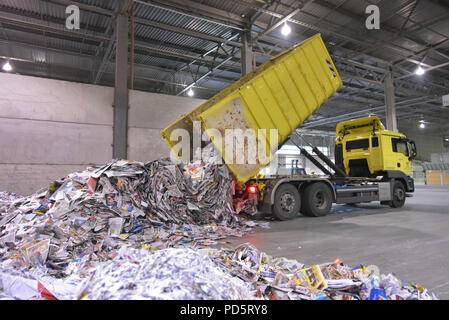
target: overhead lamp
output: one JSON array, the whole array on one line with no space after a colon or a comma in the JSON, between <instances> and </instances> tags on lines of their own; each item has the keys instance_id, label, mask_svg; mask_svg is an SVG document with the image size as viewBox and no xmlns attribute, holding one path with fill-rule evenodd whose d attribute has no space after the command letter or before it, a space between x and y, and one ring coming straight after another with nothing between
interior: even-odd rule
<instances>
[{"instance_id":1,"label":"overhead lamp","mask_svg":"<svg viewBox=\"0 0 449 320\"><path fill-rule=\"evenodd\" d=\"M285 23L281 30L281 32L284 36L288 36L291 32L291 27L286 23Z\"/></svg>"},{"instance_id":2,"label":"overhead lamp","mask_svg":"<svg viewBox=\"0 0 449 320\"><path fill-rule=\"evenodd\" d=\"M426 127L425 123L421 122L423 123L420 123L419 127L422 129L424 129Z\"/></svg>"},{"instance_id":3,"label":"overhead lamp","mask_svg":"<svg viewBox=\"0 0 449 320\"><path fill-rule=\"evenodd\" d=\"M415 70L415 74L420 76L424 74L425 72L425 70L420 66Z\"/></svg>"},{"instance_id":4,"label":"overhead lamp","mask_svg":"<svg viewBox=\"0 0 449 320\"><path fill-rule=\"evenodd\" d=\"M191 89L190 88L187 92L187 94L189 97L193 97L194 95L194 91Z\"/></svg>"},{"instance_id":5,"label":"overhead lamp","mask_svg":"<svg viewBox=\"0 0 449 320\"><path fill-rule=\"evenodd\" d=\"M445 141L448 142L449 142L449 138L445 138Z\"/></svg>"},{"instance_id":6,"label":"overhead lamp","mask_svg":"<svg viewBox=\"0 0 449 320\"><path fill-rule=\"evenodd\" d=\"M3 70L7 72L8 72L12 71L12 67L10 63L9 62L8 60L2 67Z\"/></svg>"}]
</instances>

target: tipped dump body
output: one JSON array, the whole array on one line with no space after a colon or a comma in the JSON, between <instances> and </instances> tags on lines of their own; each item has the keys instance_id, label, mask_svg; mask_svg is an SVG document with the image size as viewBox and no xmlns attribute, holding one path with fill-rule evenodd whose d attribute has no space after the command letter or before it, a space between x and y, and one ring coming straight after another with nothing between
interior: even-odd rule
<instances>
[{"instance_id":1,"label":"tipped dump body","mask_svg":"<svg viewBox=\"0 0 449 320\"><path fill-rule=\"evenodd\" d=\"M209 135L216 148L221 154L224 161L239 182L245 182L270 163L272 158L271 154L282 143L309 117L338 90L342 87L342 81L322 40L321 36L318 34L272 58L189 113L165 129L161 133L173 151L178 143L178 135L171 136L175 129L183 129L188 131L192 137L194 121L200 121L202 129ZM262 159L257 158L255 162L243 164L235 159L240 156L225 138L229 129L255 130L257 145L245 141L243 154L260 146L266 148L269 159ZM279 134L270 141L270 132L274 128ZM222 134L223 139L218 139L213 135L214 130ZM177 151L177 156L181 157L181 153Z\"/></svg>"}]
</instances>

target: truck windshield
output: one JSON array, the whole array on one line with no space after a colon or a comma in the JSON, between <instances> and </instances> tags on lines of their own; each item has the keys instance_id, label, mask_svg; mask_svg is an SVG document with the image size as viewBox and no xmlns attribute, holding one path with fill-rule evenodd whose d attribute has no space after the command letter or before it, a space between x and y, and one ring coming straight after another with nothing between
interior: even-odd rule
<instances>
[{"instance_id":1,"label":"truck windshield","mask_svg":"<svg viewBox=\"0 0 449 320\"><path fill-rule=\"evenodd\" d=\"M408 157L409 155L409 153L406 141L401 139L396 138L392 138L392 143L393 151L396 152L401 153Z\"/></svg>"}]
</instances>

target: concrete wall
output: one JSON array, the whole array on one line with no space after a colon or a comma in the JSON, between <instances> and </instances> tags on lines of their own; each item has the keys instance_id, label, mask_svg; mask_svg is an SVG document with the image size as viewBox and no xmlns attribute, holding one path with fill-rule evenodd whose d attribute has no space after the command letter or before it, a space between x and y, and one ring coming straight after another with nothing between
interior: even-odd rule
<instances>
[{"instance_id":1,"label":"concrete wall","mask_svg":"<svg viewBox=\"0 0 449 320\"><path fill-rule=\"evenodd\" d=\"M53 180L63 177L72 172L84 169L90 165L107 163L112 158L113 88L10 74L0 72L0 189L24 195L28 195L49 184ZM182 115L190 111L200 104L203 100L134 91L130 91L130 98L128 152L128 159L146 161L169 156L169 149L158 132Z\"/></svg>"},{"instance_id":2,"label":"concrete wall","mask_svg":"<svg viewBox=\"0 0 449 320\"><path fill-rule=\"evenodd\" d=\"M449 153L432 153L431 156L431 162L434 163L449 163Z\"/></svg>"},{"instance_id":3,"label":"concrete wall","mask_svg":"<svg viewBox=\"0 0 449 320\"><path fill-rule=\"evenodd\" d=\"M0 190L6 190L22 194L29 194L46 185L53 180L61 177L71 172L82 169L92 164L104 163L110 159L112 151L112 110L111 103L114 91L110 88L32 77L0 73Z\"/></svg>"},{"instance_id":4,"label":"concrete wall","mask_svg":"<svg viewBox=\"0 0 449 320\"><path fill-rule=\"evenodd\" d=\"M150 161L162 158L169 157L169 147L161 136L160 131L165 128L183 115L190 112L206 100L173 96L137 91L130 91L130 100L128 142L128 158L133 160L142 161Z\"/></svg>"}]
</instances>

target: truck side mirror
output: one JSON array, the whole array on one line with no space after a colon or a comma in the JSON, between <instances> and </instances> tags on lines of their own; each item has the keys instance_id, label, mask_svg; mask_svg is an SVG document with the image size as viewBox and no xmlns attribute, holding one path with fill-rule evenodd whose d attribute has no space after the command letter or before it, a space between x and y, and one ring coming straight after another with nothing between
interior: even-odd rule
<instances>
[{"instance_id":1,"label":"truck side mirror","mask_svg":"<svg viewBox=\"0 0 449 320\"><path fill-rule=\"evenodd\" d=\"M413 141L409 141L410 152L410 156L409 158L410 160L414 159L417 155L417 151L415 142Z\"/></svg>"}]
</instances>

